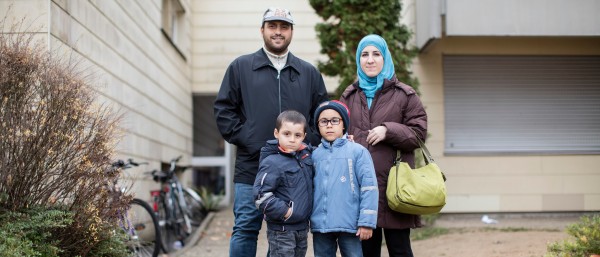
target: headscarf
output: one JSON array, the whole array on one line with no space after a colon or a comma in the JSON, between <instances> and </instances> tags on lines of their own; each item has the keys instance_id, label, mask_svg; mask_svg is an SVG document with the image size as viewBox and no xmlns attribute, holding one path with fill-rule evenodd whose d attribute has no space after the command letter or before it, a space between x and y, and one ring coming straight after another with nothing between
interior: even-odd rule
<instances>
[{"instance_id":1,"label":"headscarf","mask_svg":"<svg viewBox=\"0 0 600 257\"><path fill-rule=\"evenodd\" d=\"M359 86L366 95L368 105L369 109L376 92L381 89L384 79L391 80L395 73L393 61L386 42L380 35L371 34L366 36L359 42L356 53L356 61ZM381 72L375 77L368 77L361 68L360 59L361 54L365 47L370 45L376 47L382 54L384 62Z\"/></svg>"}]
</instances>

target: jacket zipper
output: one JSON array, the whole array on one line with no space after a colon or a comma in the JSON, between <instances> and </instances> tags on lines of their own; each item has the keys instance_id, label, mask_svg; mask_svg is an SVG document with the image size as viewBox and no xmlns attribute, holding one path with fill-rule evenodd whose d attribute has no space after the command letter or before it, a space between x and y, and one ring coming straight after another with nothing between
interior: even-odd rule
<instances>
[{"instance_id":1,"label":"jacket zipper","mask_svg":"<svg viewBox=\"0 0 600 257\"><path fill-rule=\"evenodd\" d=\"M281 70L278 70L276 69L278 73L277 77L278 85L278 92L279 108L279 113L283 112L282 111L281 96L281 87L280 74Z\"/></svg>"}]
</instances>

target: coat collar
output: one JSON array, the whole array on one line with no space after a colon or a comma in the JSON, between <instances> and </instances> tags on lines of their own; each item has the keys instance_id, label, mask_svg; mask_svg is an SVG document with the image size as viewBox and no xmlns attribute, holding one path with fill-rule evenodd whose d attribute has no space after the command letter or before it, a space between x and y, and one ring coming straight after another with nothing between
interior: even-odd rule
<instances>
[{"instance_id":1,"label":"coat collar","mask_svg":"<svg viewBox=\"0 0 600 257\"><path fill-rule=\"evenodd\" d=\"M267 56L267 55L262 48L253 54L252 66L252 70L254 71L264 67L267 66L273 67L273 66ZM297 72L299 72L299 68L300 66L298 58L295 57L291 52L292 51L288 51L288 55L286 65L284 66L284 70L288 66L292 68Z\"/></svg>"},{"instance_id":2,"label":"coat collar","mask_svg":"<svg viewBox=\"0 0 600 257\"><path fill-rule=\"evenodd\" d=\"M330 144L327 140L323 138L321 139L321 143L325 149L338 148L344 145L348 142L348 139L345 137L348 135L344 135L344 137L340 138L336 138L333 142L333 144Z\"/></svg>"},{"instance_id":3,"label":"coat collar","mask_svg":"<svg viewBox=\"0 0 600 257\"><path fill-rule=\"evenodd\" d=\"M416 93L414 89L411 87L397 80L398 79L394 76L391 80L384 80L384 83L382 87L382 92L386 92L395 88L403 90L407 95L411 95ZM342 94L342 98L346 98L350 95L355 93L361 91L358 85L358 82L354 82L352 85L348 86L344 92Z\"/></svg>"}]
</instances>

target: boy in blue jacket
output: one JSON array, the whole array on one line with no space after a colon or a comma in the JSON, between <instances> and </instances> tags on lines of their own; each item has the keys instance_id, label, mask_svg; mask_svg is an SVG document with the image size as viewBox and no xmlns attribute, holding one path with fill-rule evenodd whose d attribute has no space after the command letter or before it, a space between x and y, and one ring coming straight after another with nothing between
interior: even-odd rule
<instances>
[{"instance_id":1,"label":"boy in blue jacket","mask_svg":"<svg viewBox=\"0 0 600 257\"><path fill-rule=\"evenodd\" d=\"M361 240L368 240L372 235L372 230L376 228L378 204L378 190L374 167L369 151L361 145L347 139L346 132L349 125L349 111L346 105L338 101L325 101L315 110L315 117L316 125L322 137L321 144L314 150L312 158L315 165L314 192L314 206L310 220L315 257L335 257L338 245L342 257L362 257Z\"/></svg>"},{"instance_id":2,"label":"boy in blue jacket","mask_svg":"<svg viewBox=\"0 0 600 257\"><path fill-rule=\"evenodd\" d=\"M264 214L264 218L267 222L267 235L271 257L304 257L307 250L307 244L308 226L313 204L313 180L314 170L311 155L311 150L303 141L306 135L305 130L307 123L305 117L297 111L289 110L281 113L276 120L276 127L274 131L275 140L269 140L265 146L261 148L259 169L254 184L253 190L256 206Z\"/></svg>"}]
</instances>

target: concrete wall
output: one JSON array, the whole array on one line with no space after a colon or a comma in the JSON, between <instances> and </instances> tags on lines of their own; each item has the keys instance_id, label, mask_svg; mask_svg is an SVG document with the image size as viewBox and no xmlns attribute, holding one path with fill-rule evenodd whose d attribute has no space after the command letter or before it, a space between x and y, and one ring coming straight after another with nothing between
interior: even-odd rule
<instances>
[{"instance_id":1,"label":"concrete wall","mask_svg":"<svg viewBox=\"0 0 600 257\"><path fill-rule=\"evenodd\" d=\"M238 56L255 52L263 46L263 41L260 29L262 22L262 15L267 8L272 6L286 8L291 12L295 22L293 38L289 48L293 54L316 66L318 60L324 60L324 56L319 54L320 46L314 27L321 20L315 13L308 1L294 1L290 0L278 1L272 0L250 1L226 0L217 1L201 0L196 0L192 2L193 16L192 26L193 44L193 93L217 94L226 69L231 62ZM337 80L333 78L325 78L325 83L329 91L333 91L337 86Z\"/></svg>"},{"instance_id":2,"label":"concrete wall","mask_svg":"<svg viewBox=\"0 0 600 257\"><path fill-rule=\"evenodd\" d=\"M151 161L150 168L156 168L160 161L166 161L179 154L184 155L183 164L188 163L191 152L192 119L191 94L196 93L213 95L217 92L227 65L237 56L257 51L262 45L260 30L262 13L270 6L280 6L290 9L296 21L291 49L294 54L314 64L322 57L314 26L320 20L306 1L275 1L271 0L241 1L232 0L214 1L202 0L182 1L189 14L189 47L182 47L183 58L160 31L161 0L143 1L110 1L104 0L82 1L61 1L22 0L14 2L15 9L10 16L20 17L25 14L34 19L33 24L43 26L37 30L43 39L50 27L50 46L54 49L59 48L83 60L83 65L90 68L98 79L103 98L126 113L123 125L128 133L119 147L120 157ZM586 210L600 210L600 169L590 168L600 166L600 155L488 156L444 156L444 107L442 67L442 55L448 54L539 55L600 55L600 40L596 37L476 37L445 37L436 41L414 61L413 69L421 84L422 99L429 113L429 128L432 136L428 141L428 146L436 160L448 176L448 203L443 212L581 211ZM415 0L405 0L404 21L415 29ZM157 184L143 179L138 185L142 197ZM332 90L338 85L334 78L326 78L327 87ZM0 0L0 10L5 10L10 1Z\"/></svg>"},{"instance_id":3,"label":"concrete wall","mask_svg":"<svg viewBox=\"0 0 600 257\"><path fill-rule=\"evenodd\" d=\"M428 142L429 147L449 177L448 185L449 197L445 212L482 212L600 210L600 188L594 185L600 180L599 171L588 168L600 163L600 157L595 155L537 156L497 156L479 157L443 156L444 134L443 84L441 58L443 54L496 54L501 55L524 54L530 55L563 54L598 55L600 42L593 38L552 38L464 37L460 38L445 38L433 44L428 52L421 54L415 61L413 68L420 81L423 99L430 117L429 126L432 137ZM261 15L268 6L280 6L290 9L295 18L294 37L290 48L293 53L314 64L324 56L318 54L320 48L313 28L320 20L306 1L213 1L197 0L192 3L193 16L192 27L192 81L194 93L213 94L217 92L226 67L237 56L255 51L263 45L260 30ZM405 0L402 21L414 29L417 25L415 2ZM332 90L338 85L335 79L326 78L327 87Z\"/></svg>"},{"instance_id":4,"label":"concrete wall","mask_svg":"<svg viewBox=\"0 0 600 257\"><path fill-rule=\"evenodd\" d=\"M504 36L589 36L600 35L600 17L597 12L600 8L600 1L594 0L529 0L525 1L519 0L480 0L476 1L468 0L444 0L446 8L446 35Z\"/></svg>"},{"instance_id":5,"label":"concrete wall","mask_svg":"<svg viewBox=\"0 0 600 257\"><path fill-rule=\"evenodd\" d=\"M440 40L425 53L420 54L414 65L414 70L421 84L422 99L427 109L429 120L429 131L432 135L428 140L428 146L436 161L446 173L449 199L443 212L519 212L600 210L600 170L596 168L600 163L600 155L563 155L481 156L444 156L444 107L442 61L442 56L446 54L490 55L600 55L600 38L566 38L448 37Z\"/></svg>"},{"instance_id":6,"label":"concrete wall","mask_svg":"<svg viewBox=\"0 0 600 257\"><path fill-rule=\"evenodd\" d=\"M40 37L50 48L68 58L79 61L78 67L91 76L95 82L100 95L99 102L111 105L114 110L124 114L122 126L125 130L125 136L118 146L118 158L132 158L136 160L150 162L149 166L128 170L131 176L140 177L135 190L141 198L150 199L149 188L155 188L159 185L148 178L140 178L143 171L160 168L160 161L167 161L179 155L183 155L182 165L190 162L192 137L191 68L190 35L184 36L185 41L181 50L184 57L175 49L161 31L161 0L145 1L111 1L101 0L81 1L59 0L51 1L29 0L0 1L1 14L12 4L13 8L9 16L26 17L26 24L31 23L33 28L40 32ZM182 1L187 10L191 14L189 1Z\"/></svg>"}]
</instances>

